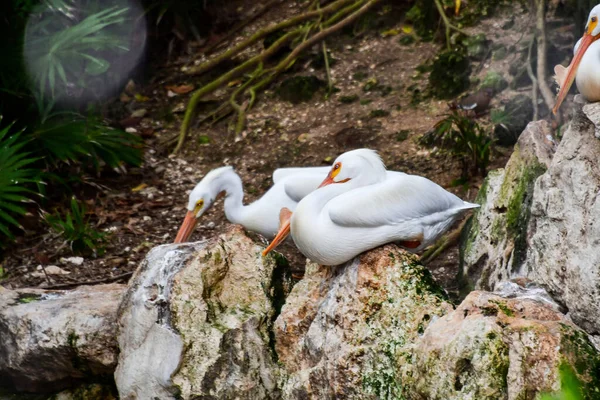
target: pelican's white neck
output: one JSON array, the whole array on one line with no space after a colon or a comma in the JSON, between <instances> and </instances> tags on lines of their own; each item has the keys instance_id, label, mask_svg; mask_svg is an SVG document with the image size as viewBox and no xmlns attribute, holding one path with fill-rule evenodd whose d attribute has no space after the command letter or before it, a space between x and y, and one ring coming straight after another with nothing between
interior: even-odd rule
<instances>
[{"instance_id":1,"label":"pelican's white neck","mask_svg":"<svg viewBox=\"0 0 600 400\"><path fill-rule=\"evenodd\" d=\"M231 222L237 224L242 222L244 213L243 196L244 196L242 182L238 174L231 169L228 170L213 181L213 185L210 186L214 191L214 198L220 193L224 191L227 194L224 202L224 208L227 219Z\"/></svg>"}]
</instances>

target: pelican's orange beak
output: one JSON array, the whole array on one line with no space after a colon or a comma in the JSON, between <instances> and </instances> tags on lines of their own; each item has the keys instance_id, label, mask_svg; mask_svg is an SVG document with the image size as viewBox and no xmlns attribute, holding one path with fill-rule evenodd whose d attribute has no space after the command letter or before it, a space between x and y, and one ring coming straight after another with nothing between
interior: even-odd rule
<instances>
[{"instance_id":1,"label":"pelican's orange beak","mask_svg":"<svg viewBox=\"0 0 600 400\"><path fill-rule=\"evenodd\" d=\"M180 243L188 241L188 240L192 233L196 225L198 220L195 213L191 211L188 211L181 226L175 239L174 243Z\"/></svg>"},{"instance_id":2,"label":"pelican's orange beak","mask_svg":"<svg viewBox=\"0 0 600 400\"><path fill-rule=\"evenodd\" d=\"M288 219L282 223L279 230L276 236L269 245L262 253L263 256L265 256L274 249L280 244L289 236L290 232L290 228L291 224L290 225L291 218Z\"/></svg>"},{"instance_id":3,"label":"pelican's orange beak","mask_svg":"<svg viewBox=\"0 0 600 400\"><path fill-rule=\"evenodd\" d=\"M319 188L335 183L335 182L331 176L331 173L327 175L327 176L324 180L318 187Z\"/></svg>"},{"instance_id":4,"label":"pelican's orange beak","mask_svg":"<svg viewBox=\"0 0 600 400\"><path fill-rule=\"evenodd\" d=\"M590 33L590 29L583 36L578 50L569 66L567 67L566 76L562 82L555 106L552 111L555 115L570 89L575 79L578 68L583 56L591 44L600 38L600 35L594 36Z\"/></svg>"}]
</instances>

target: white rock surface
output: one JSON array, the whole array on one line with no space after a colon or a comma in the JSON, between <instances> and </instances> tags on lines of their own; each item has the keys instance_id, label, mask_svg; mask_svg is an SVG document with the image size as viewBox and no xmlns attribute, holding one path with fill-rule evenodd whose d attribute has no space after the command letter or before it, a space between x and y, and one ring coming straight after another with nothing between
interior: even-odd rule
<instances>
[{"instance_id":1,"label":"white rock surface","mask_svg":"<svg viewBox=\"0 0 600 400\"><path fill-rule=\"evenodd\" d=\"M553 298L566 306L574 322L590 333L596 335L600 335L600 142L594 137L596 126L600 126L600 103L583 105L583 112L578 110L563 138L548 171L536 181L531 210L533 225L530 229L530 237L526 265L529 278L545 287Z\"/></svg>"},{"instance_id":2,"label":"white rock surface","mask_svg":"<svg viewBox=\"0 0 600 400\"><path fill-rule=\"evenodd\" d=\"M530 205L532 201L534 182L550 165L555 149L555 145L549 124L545 121L531 122L521 135L505 168L491 171L483 184L477 199L482 207L476 210L465 230L466 234L461 243L461 262L459 278L461 289L461 294L465 296L473 289L493 291L499 283L524 275L522 267L527 251L527 241L530 218Z\"/></svg>"},{"instance_id":3,"label":"white rock surface","mask_svg":"<svg viewBox=\"0 0 600 400\"><path fill-rule=\"evenodd\" d=\"M277 398L277 370L269 344L269 330L273 313L271 279L275 264L274 259L261 257L262 248L247 237L239 227L234 227L212 243L201 242L189 244L159 246L151 251L132 279L129 290L121 307L119 318L120 331L118 340L121 351L115 377L121 399L226 398L260 399Z\"/></svg>"},{"instance_id":4,"label":"white rock surface","mask_svg":"<svg viewBox=\"0 0 600 400\"><path fill-rule=\"evenodd\" d=\"M112 284L108 285L83 286L71 291L51 291L32 289L0 290L0 380L20 391L32 392L58 390L69 387L79 380L101 376L110 376L116 367L117 357L116 326L117 309L125 290L125 285Z\"/></svg>"}]
</instances>

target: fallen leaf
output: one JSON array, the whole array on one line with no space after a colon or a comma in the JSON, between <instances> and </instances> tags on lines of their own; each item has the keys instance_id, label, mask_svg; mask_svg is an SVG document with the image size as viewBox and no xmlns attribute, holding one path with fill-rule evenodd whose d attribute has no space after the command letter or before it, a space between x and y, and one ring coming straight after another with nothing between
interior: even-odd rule
<instances>
[{"instance_id":1,"label":"fallen leaf","mask_svg":"<svg viewBox=\"0 0 600 400\"><path fill-rule=\"evenodd\" d=\"M134 96L135 100L139 102L145 102L149 100L150 100L150 98L146 96L142 95L138 93L137 92Z\"/></svg>"},{"instance_id":2,"label":"fallen leaf","mask_svg":"<svg viewBox=\"0 0 600 400\"><path fill-rule=\"evenodd\" d=\"M185 94L190 92L194 90L194 86L192 85L182 85L178 86L166 86L166 89L171 91L177 94Z\"/></svg>"},{"instance_id":3,"label":"fallen leaf","mask_svg":"<svg viewBox=\"0 0 600 400\"><path fill-rule=\"evenodd\" d=\"M399 30L395 29L392 29L385 31L381 33L381 35L382 37L395 36L399 34L400 32Z\"/></svg>"},{"instance_id":4,"label":"fallen leaf","mask_svg":"<svg viewBox=\"0 0 600 400\"><path fill-rule=\"evenodd\" d=\"M242 83L242 80L236 79L238 80L235 80L228 82L227 86L230 87L236 86Z\"/></svg>"},{"instance_id":5,"label":"fallen leaf","mask_svg":"<svg viewBox=\"0 0 600 400\"><path fill-rule=\"evenodd\" d=\"M138 192L142 190L148 186L146 183L143 183L131 189L132 192Z\"/></svg>"}]
</instances>

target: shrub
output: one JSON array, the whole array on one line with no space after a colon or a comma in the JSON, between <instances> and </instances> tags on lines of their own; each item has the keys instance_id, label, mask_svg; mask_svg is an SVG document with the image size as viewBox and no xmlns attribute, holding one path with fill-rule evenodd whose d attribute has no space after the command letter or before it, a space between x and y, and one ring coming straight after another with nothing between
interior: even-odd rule
<instances>
[{"instance_id":1,"label":"shrub","mask_svg":"<svg viewBox=\"0 0 600 400\"><path fill-rule=\"evenodd\" d=\"M439 146L442 151L459 160L462 165L462 177L465 178L470 174L475 174L479 173L484 177L490 160L492 140L477 122L457 111L453 111L436 124L434 128L420 139L420 143L429 146Z\"/></svg>"},{"instance_id":2,"label":"shrub","mask_svg":"<svg viewBox=\"0 0 600 400\"><path fill-rule=\"evenodd\" d=\"M60 213L50 214L46 214L45 219L50 228L62 237L69 245L73 252L77 254L91 251L95 254L100 255L104 253L104 249L103 244L106 242L107 234L96 230L90 224L89 218L85 217L87 210L84 203L79 203L75 198L71 198L71 209L66 212L63 217Z\"/></svg>"},{"instance_id":3,"label":"shrub","mask_svg":"<svg viewBox=\"0 0 600 400\"><path fill-rule=\"evenodd\" d=\"M21 137L21 133L10 133L12 124L0 130L0 236L5 236L12 239L13 235L9 228L12 227L21 227L15 218L24 215L27 210L23 207L23 203L30 201L35 194L27 185L40 182L40 172L30 167L38 160L22 148L27 144Z\"/></svg>"}]
</instances>

